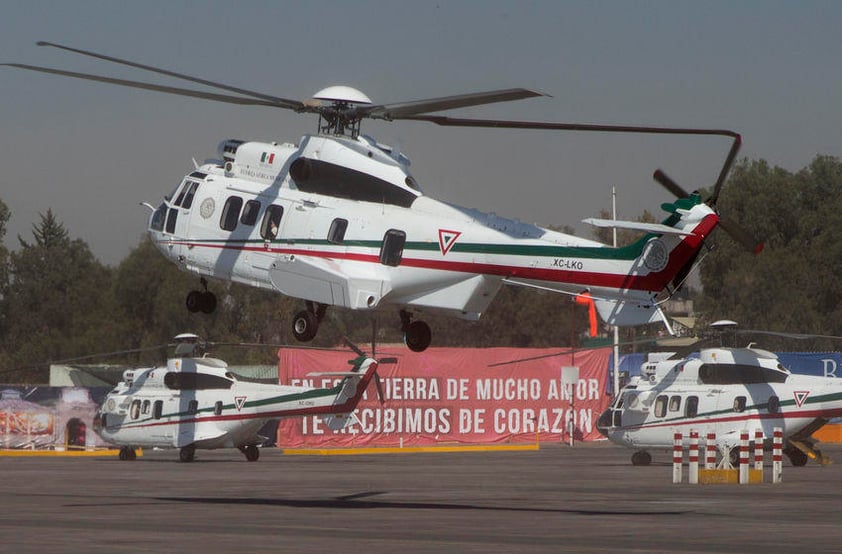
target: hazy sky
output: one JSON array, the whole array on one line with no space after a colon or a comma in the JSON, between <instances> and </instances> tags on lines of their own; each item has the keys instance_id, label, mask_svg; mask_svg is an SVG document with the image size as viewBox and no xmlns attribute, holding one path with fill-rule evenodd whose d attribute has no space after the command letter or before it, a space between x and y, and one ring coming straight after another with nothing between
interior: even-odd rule
<instances>
[{"instance_id":1,"label":"hazy sky","mask_svg":"<svg viewBox=\"0 0 842 554\"><path fill-rule=\"evenodd\" d=\"M775 1L547 2L262 1L120 2L5 0L0 21L0 62L19 62L189 87L193 85L35 45L38 40L58 42L288 98L305 99L331 83L356 86L379 104L510 87L529 87L553 96L448 112L469 117L728 128L743 134L742 155L795 171L805 166L818 154L840 156L842 145L842 2ZM116 265L139 241L149 213L138 202L157 204L198 161L216 156L216 145L224 138L293 141L316 129L316 117L267 108L235 106L0 68L0 197L12 211L6 243L16 250L18 233L28 239L39 214L51 207L74 238L83 238L103 262ZM362 130L386 143L400 145L426 195L539 224L575 225L579 234L590 233L579 221L610 207L612 185L617 186L620 217L634 218L647 208L660 217L659 204L671 198L650 177L659 166L688 189L713 183L730 144L728 139L627 136L444 128L430 124L367 122Z\"/></svg>"}]
</instances>

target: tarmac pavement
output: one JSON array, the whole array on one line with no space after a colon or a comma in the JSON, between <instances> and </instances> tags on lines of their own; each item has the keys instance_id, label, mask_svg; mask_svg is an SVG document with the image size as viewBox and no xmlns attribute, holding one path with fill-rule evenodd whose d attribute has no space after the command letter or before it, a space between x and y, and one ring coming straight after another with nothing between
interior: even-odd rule
<instances>
[{"instance_id":1,"label":"tarmac pavement","mask_svg":"<svg viewBox=\"0 0 842 554\"><path fill-rule=\"evenodd\" d=\"M605 443L575 445L542 445L538 451L466 452L329 456L292 456L275 449L264 449L258 462L249 464L237 450L198 451L195 463L178 463L178 451L146 451L135 461L120 462L116 457L38 458L0 457L0 548L5 552L187 552L400 552L600 552L839 552L842 548L842 445L829 445L822 449L837 461L836 465L793 468L785 461L782 484L771 484L771 465L767 463L763 485L693 485L685 484L673 485L670 452L658 452L651 467L632 467L629 450Z\"/></svg>"}]
</instances>

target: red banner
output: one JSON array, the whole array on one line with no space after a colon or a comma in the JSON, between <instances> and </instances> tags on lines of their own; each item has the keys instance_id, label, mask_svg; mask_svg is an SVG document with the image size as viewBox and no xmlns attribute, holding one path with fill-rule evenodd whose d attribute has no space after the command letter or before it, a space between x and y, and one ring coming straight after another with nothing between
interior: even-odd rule
<instances>
[{"instance_id":1,"label":"red banner","mask_svg":"<svg viewBox=\"0 0 842 554\"><path fill-rule=\"evenodd\" d=\"M378 369L386 401L381 405L373 381L355 413L358 422L338 432L331 431L316 417L284 419L279 423L277 444L281 447L420 446L446 443L455 444L524 443L539 441L567 441L572 426L575 441L592 440L601 437L595 426L598 418L611 399L605 394L610 347L539 358L561 352L557 349L486 348L482 349L430 348L421 353L410 353L405 346L378 348L377 358L398 357L398 364L381 364ZM346 371L353 353L283 348L279 353L279 381L283 384L317 387L332 387L340 377L307 377L311 372ZM561 366L579 366L579 380L574 389L562 386ZM529 360L493 367L489 365L510 360Z\"/></svg>"}]
</instances>

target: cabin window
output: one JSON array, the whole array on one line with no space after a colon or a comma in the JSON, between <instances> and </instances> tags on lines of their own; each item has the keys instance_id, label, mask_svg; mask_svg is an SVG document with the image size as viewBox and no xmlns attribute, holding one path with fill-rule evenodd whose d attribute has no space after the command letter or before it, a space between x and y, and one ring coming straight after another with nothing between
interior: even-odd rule
<instances>
[{"instance_id":1,"label":"cabin window","mask_svg":"<svg viewBox=\"0 0 842 554\"><path fill-rule=\"evenodd\" d=\"M403 251L406 240L406 234L402 231L392 229L387 231L384 237L380 253L380 262L384 265L396 267L401 263Z\"/></svg>"},{"instance_id":2,"label":"cabin window","mask_svg":"<svg viewBox=\"0 0 842 554\"><path fill-rule=\"evenodd\" d=\"M131 419L137 419L140 417L141 401L139 400L134 400L131 405L130 410Z\"/></svg>"},{"instance_id":3,"label":"cabin window","mask_svg":"<svg viewBox=\"0 0 842 554\"><path fill-rule=\"evenodd\" d=\"M746 407L746 396L739 396L734 399L733 406L733 411L739 413L744 411Z\"/></svg>"},{"instance_id":4,"label":"cabin window","mask_svg":"<svg viewBox=\"0 0 842 554\"><path fill-rule=\"evenodd\" d=\"M681 397L676 395L670 398L669 405L669 412L677 412L680 410L681 402Z\"/></svg>"},{"instance_id":5,"label":"cabin window","mask_svg":"<svg viewBox=\"0 0 842 554\"><path fill-rule=\"evenodd\" d=\"M337 218L332 221L328 234L327 241L333 244L341 244L343 243L348 224L346 219Z\"/></svg>"},{"instance_id":6,"label":"cabin window","mask_svg":"<svg viewBox=\"0 0 842 554\"><path fill-rule=\"evenodd\" d=\"M665 394L657 397L654 407L654 413L656 417L664 417L666 414L668 398Z\"/></svg>"},{"instance_id":7,"label":"cabin window","mask_svg":"<svg viewBox=\"0 0 842 554\"><path fill-rule=\"evenodd\" d=\"M214 413L217 417L218 416L222 414L223 406L223 402L221 401L216 401L214 409Z\"/></svg>"},{"instance_id":8,"label":"cabin window","mask_svg":"<svg viewBox=\"0 0 842 554\"><path fill-rule=\"evenodd\" d=\"M145 415L149 414L151 404L149 400L144 400L142 404L141 412L144 416Z\"/></svg>"},{"instance_id":9,"label":"cabin window","mask_svg":"<svg viewBox=\"0 0 842 554\"><path fill-rule=\"evenodd\" d=\"M184 197L183 203L180 204L183 209L189 209L192 207L192 203L199 185L199 183L195 182L190 182L190 185Z\"/></svg>"},{"instance_id":10,"label":"cabin window","mask_svg":"<svg viewBox=\"0 0 842 554\"><path fill-rule=\"evenodd\" d=\"M274 204L267 207L260 229L260 234L264 239L271 240L275 239L277 236L284 210L282 206Z\"/></svg>"},{"instance_id":11,"label":"cabin window","mask_svg":"<svg viewBox=\"0 0 842 554\"><path fill-rule=\"evenodd\" d=\"M261 206L260 202L256 200L251 200L246 203L240 220L242 224L252 226L256 223Z\"/></svg>"},{"instance_id":12,"label":"cabin window","mask_svg":"<svg viewBox=\"0 0 842 554\"><path fill-rule=\"evenodd\" d=\"M153 409L153 415L154 419L161 419L162 415L163 405L163 401L161 400L157 400L154 402Z\"/></svg>"},{"instance_id":13,"label":"cabin window","mask_svg":"<svg viewBox=\"0 0 842 554\"><path fill-rule=\"evenodd\" d=\"M194 415L198 413L198 400L193 399L189 401L188 406L188 412L190 415Z\"/></svg>"},{"instance_id":14,"label":"cabin window","mask_svg":"<svg viewBox=\"0 0 842 554\"><path fill-rule=\"evenodd\" d=\"M175 208L169 208L166 223L166 232L172 234L175 232L177 216L179 211Z\"/></svg>"},{"instance_id":15,"label":"cabin window","mask_svg":"<svg viewBox=\"0 0 842 554\"><path fill-rule=\"evenodd\" d=\"M769 413L778 413L780 410L780 400L778 396L773 395L769 397L767 407Z\"/></svg>"},{"instance_id":16,"label":"cabin window","mask_svg":"<svg viewBox=\"0 0 842 554\"><path fill-rule=\"evenodd\" d=\"M220 222L220 226L223 230L232 231L236 228L243 202L242 198L235 196L231 196L226 201L222 211Z\"/></svg>"},{"instance_id":17,"label":"cabin window","mask_svg":"<svg viewBox=\"0 0 842 554\"><path fill-rule=\"evenodd\" d=\"M699 400L698 396L688 396L687 400L685 404L685 413L686 417L693 417L697 416L698 412L698 406Z\"/></svg>"}]
</instances>

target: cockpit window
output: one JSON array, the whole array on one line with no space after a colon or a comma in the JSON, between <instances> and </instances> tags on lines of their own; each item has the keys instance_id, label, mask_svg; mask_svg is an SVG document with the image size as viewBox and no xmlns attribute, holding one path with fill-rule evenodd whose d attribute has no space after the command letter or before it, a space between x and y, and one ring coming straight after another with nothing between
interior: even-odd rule
<instances>
[{"instance_id":1,"label":"cockpit window","mask_svg":"<svg viewBox=\"0 0 842 554\"><path fill-rule=\"evenodd\" d=\"M163 231L167 210L166 205L162 203L155 211L152 217L150 224L150 229L157 231Z\"/></svg>"},{"instance_id":2,"label":"cockpit window","mask_svg":"<svg viewBox=\"0 0 842 554\"><path fill-rule=\"evenodd\" d=\"M290 165L290 174L298 189L305 192L361 201L388 204L409 208L418 196L412 192L392 183L365 173L342 166L319 160L304 158L298 158Z\"/></svg>"},{"instance_id":3,"label":"cockpit window","mask_svg":"<svg viewBox=\"0 0 842 554\"><path fill-rule=\"evenodd\" d=\"M187 191L182 202L181 207L184 209L189 209L192 207L192 203L197 190L200 184L196 182L190 182L189 187L185 187Z\"/></svg>"}]
</instances>

